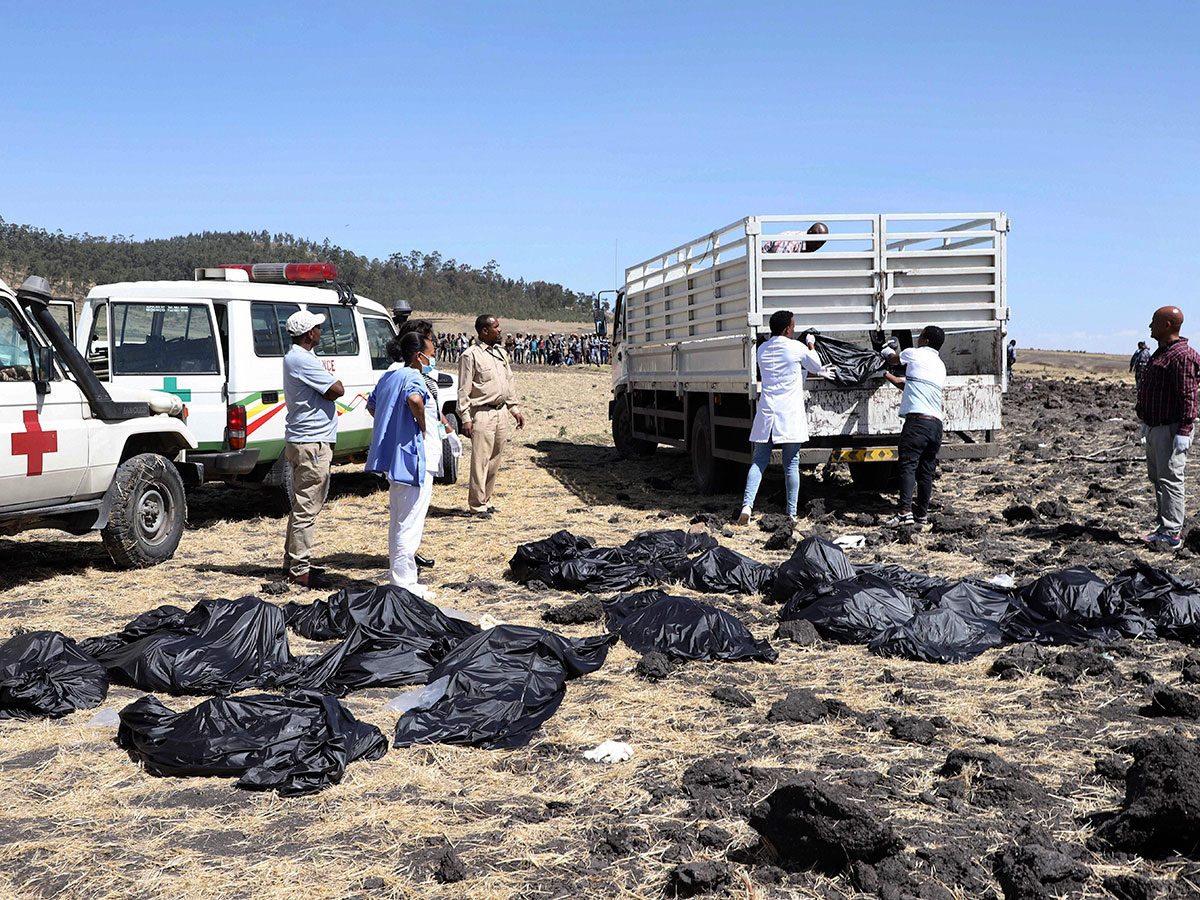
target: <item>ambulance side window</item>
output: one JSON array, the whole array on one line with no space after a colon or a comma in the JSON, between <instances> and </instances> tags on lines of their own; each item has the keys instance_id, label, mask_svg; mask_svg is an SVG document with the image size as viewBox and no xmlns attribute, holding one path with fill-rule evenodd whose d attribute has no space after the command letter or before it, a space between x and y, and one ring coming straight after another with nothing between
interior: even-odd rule
<instances>
[{"instance_id":1,"label":"ambulance side window","mask_svg":"<svg viewBox=\"0 0 1200 900\"><path fill-rule=\"evenodd\" d=\"M294 304L252 303L251 310L253 345L256 357L283 357L292 346L291 338L286 329L286 321L291 315L299 310L299 306Z\"/></svg>"},{"instance_id":2,"label":"ambulance side window","mask_svg":"<svg viewBox=\"0 0 1200 900\"><path fill-rule=\"evenodd\" d=\"M0 382L32 381L32 357L28 338L20 322L6 303L0 303Z\"/></svg>"},{"instance_id":3,"label":"ambulance side window","mask_svg":"<svg viewBox=\"0 0 1200 900\"><path fill-rule=\"evenodd\" d=\"M320 341L314 351L317 356L356 356L359 350L358 339L352 310L345 306L320 306L308 304L309 311L326 316L322 328Z\"/></svg>"},{"instance_id":4,"label":"ambulance side window","mask_svg":"<svg viewBox=\"0 0 1200 900\"><path fill-rule=\"evenodd\" d=\"M363 320L371 359L372 369L378 371L387 370L393 361L388 357L386 348L388 343L395 335L395 330L390 320L377 317L364 316Z\"/></svg>"}]
</instances>

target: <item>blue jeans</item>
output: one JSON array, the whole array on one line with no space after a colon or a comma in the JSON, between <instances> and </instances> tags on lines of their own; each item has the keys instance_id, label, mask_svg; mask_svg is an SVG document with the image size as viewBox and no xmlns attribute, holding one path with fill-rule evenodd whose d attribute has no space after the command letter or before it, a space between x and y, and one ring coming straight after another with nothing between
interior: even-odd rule
<instances>
[{"instance_id":1,"label":"blue jeans","mask_svg":"<svg viewBox=\"0 0 1200 900\"><path fill-rule=\"evenodd\" d=\"M799 475L799 459L800 443L784 443L780 445L782 452L786 491L786 514L795 516L797 509L800 480ZM759 443L755 441L751 466L748 472L742 506L752 508L764 474L770 461L772 442Z\"/></svg>"}]
</instances>

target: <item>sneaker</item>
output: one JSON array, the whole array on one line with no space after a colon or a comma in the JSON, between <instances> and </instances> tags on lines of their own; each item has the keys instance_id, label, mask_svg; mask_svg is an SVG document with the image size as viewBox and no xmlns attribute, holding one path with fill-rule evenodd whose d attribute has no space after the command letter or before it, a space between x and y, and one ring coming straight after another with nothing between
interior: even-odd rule
<instances>
[{"instance_id":1,"label":"sneaker","mask_svg":"<svg viewBox=\"0 0 1200 900\"><path fill-rule=\"evenodd\" d=\"M900 513L886 521L885 525L889 527L897 527L912 526L916 524L912 513Z\"/></svg>"},{"instance_id":2,"label":"sneaker","mask_svg":"<svg viewBox=\"0 0 1200 900\"><path fill-rule=\"evenodd\" d=\"M752 512L751 507L743 507L739 516L736 522L739 526L745 526L749 524Z\"/></svg>"},{"instance_id":3,"label":"sneaker","mask_svg":"<svg viewBox=\"0 0 1200 900\"><path fill-rule=\"evenodd\" d=\"M1156 530L1141 537L1141 540L1145 543L1152 546L1163 539L1164 535L1159 531Z\"/></svg>"},{"instance_id":4,"label":"sneaker","mask_svg":"<svg viewBox=\"0 0 1200 900\"><path fill-rule=\"evenodd\" d=\"M1166 534L1160 535L1158 539L1159 546L1164 549L1175 550L1181 548L1183 541L1181 532L1174 535Z\"/></svg>"},{"instance_id":5,"label":"sneaker","mask_svg":"<svg viewBox=\"0 0 1200 900\"><path fill-rule=\"evenodd\" d=\"M913 523L918 530L924 531L930 528L929 518L925 517L921 517L913 516Z\"/></svg>"}]
</instances>

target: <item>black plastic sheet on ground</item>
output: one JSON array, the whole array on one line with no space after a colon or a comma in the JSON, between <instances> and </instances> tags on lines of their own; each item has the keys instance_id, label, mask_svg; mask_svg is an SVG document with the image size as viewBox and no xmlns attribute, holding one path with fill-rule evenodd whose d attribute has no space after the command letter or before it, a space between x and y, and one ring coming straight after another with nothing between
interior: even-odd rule
<instances>
[{"instance_id":1,"label":"black plastic sheet on ground","mask_svg":"<svg viewBox=\"0 0 1200 900\"><path fill-rule=\"evenodd\" d=\"M82 641L79 648L105 665L112 680L148 691L160 691L176 694L224 694L268 682L287 667L291 659L284 618L280 608L251 595L234 600L221 598L200 600L189 613L172 606L162 606L136 617L121 633Z\"/></svg>"},{"instance_id":2,"label":"black plastic sheet on ground","mask_svg":"<svg viewBox=\"0 0 1200 900\"><path fill-rule=\"evenodd\" d=\"M796 595L784 605L780 612L781 620L809 620L823 637L846 643L867 643L893 627L904 625L916 615L913 599L876 574L865 574L834 583L826 592L806 603L803 595Z\"/></svg>"},{"instance_id":3,"label":"black plastic sheet on ground","mask_svg":"<svg viewBox=\"0 0 1200 900\"><path fill-rule=\"evenodd\" d=\"M869 647L873 652L929 662L946 663L966 662L988 649L1001 645L1004 641L1000 626L997 622L949 608L940 608L920 612L906 623L889 628L870 642Z\"/></svg>"},{"instance_id":4,"label":"black plastic sheet on ground","mask_svg":"<svg viewBox=\"0 0 1200 900\"><path fill-rule=\"evenodd\" d=\"M854 577L857 573L841 548L829 541L811 535L800 542L789 559L780 565L776 571L771 592L771 602L784 603L798 593L814 596L838 581Z\"/></svg>"},{"instance_id":5,"label":"black plastic sheet on ground","mask_svg":"<svg viewBox=\"0 0 1200 900\"><path fill-rule=\"evenodd\" d=\"M599 669L617 636L608 634L572 640L539 628L502 624L460 642L429 674L430 684L446 677L445 695L428 707L404 713L396 724L395 746L437 742L470 745L491 749L501 749L525 746L537 729L556 712L564 697L566 681Z\"/></svg>"},{"instance_id":6,"label":"black plastic sheet on ground","mask_svg":"<svg viewBox=\"0 0 1200 900\"><path fill-rule=\"evenodd\" d=\"M98 661L81 651L73 640L55 631L36 631L16 635L0 646L0 719L64 716L76 710L94 707L106 698L109 682L106 670Z\"/></svg>"},{"instance_id":7,"label":"black plastic sheet on ground","mask_svg":"<svg viewBox=\"0 0 1200 900\"><path fill-rule=\"evenodd\" d=\"M237 787L255 790L277 790L281 796L309 795L341 780L349 763L361 759L379 759L387 750L387 741L377 727L359 721L334 697L311 692L297 692L285 697L265 695L209 699L184 712L173 712L152 695L138 699L121 710L117 743L152 774L160 776L238 776Z\"/></svg>"},{"instance_id":8,"label":"black plastic sheet on ground","mask_svg":"<svg viewBox=\"0 0 1200 900\"><path fill-rule=\"evenodd\" d=\"M815 338L815 349L823 364L834 368L835 380L839 387L859 387L881 374L887 367L887 363L880 353L870 349L866 349L856 344L817 334Z\"/></svg>"},{"instance_id":9,"label":"black plastic sheet on ground","mask_svg":"<svg viewBox=\"0 0 1200 900\"><path fill-rule=\"evenodd\" d=\"M676 571L687 567L691 553L717 548L717 542L709 534L692 534L679 530L645 531L622 546L614 548L598 548L591 546L590 539L580 538L561 530L545 540L520 545L510 562L510 571L514 579L522 584L536 579L560 590L597 593L626 591L674 579Z\"/></svg>"},{"instance_id":10,"label":"black plastic sheet on ground","mask_svg":"<svg viewBox=\"0 0 1200 900\"><path fill-rule=\"evenodd\" d=\"M636 652L644 653L655 650L680 660L756 660L774 662L778 655L766 640L756 640L740 621L728 613L688 598L669 595L660 590L649 590L631 594L619 595L604 604L608 627Z\"/></svg>"},{"instance_id":11,"label":"black plastic sheet on ground","mask_svg":"<svg viewBox=\"0 0 1200 900\"><path fill-rule=\"evenodd\" d=\"M533 577L536 570L552 562L573 558L581 552L595 546L595 542L589 538L576 536L566 530L561 530L545 539L520 545L510 561L510 569L514 580L520 583L525 583Z\"/></svg>"},{"instance_id":12,"label":"black plastic sheet on ground","mask_svg":"<svg viewBox=\"0 0 1200 900\"><path fill-rule=\"evenodd\" d=\"M349 633L341 643L324 654L299 660L292 671L278 680L276 684L344 694L352 690L425 683L432 668L463 640L479 633L478 625L447 615L432 604L402 588L385 585L355 593L344 592L305 608L290 604L294 624L298 621L315 633L326 634L342 622L351 622Z\"/></svg>"},{"instance_id":13,"label":"black plastic sheet on ground","mask_svg":"<svg viewBox=\"0 0 1200 900\"><path fill-rule=\"evenodd\" d=\"M697 591L716 593L735 593L748 594L761 593L769 589L774 576L774 569L728 548L719 546L706 550L691 558L672 571L671 576L682 584Z\"/></svg>"}]
</instances>

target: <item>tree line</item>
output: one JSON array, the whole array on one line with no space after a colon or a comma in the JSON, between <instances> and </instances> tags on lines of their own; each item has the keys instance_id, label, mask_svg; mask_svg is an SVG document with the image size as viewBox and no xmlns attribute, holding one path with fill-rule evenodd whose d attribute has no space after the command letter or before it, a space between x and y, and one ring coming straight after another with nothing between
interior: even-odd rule
<instances>
[{"instance_id":1,"label":"tree line","mask_svg":"<svg viewBox=\"0 0 1200 900\"><path fill-rule=\"evenodd\" d=\"M136 240L125 235L97 236L86 233L69 235L32 226L9 223L0 218L0 270L17 279L36 273L47 278L56 294L81 298L95 285L120 281L192 279L195 268L231 263L320 261L337 264L340 279L351 284L356 291L390 308L403 298L415 309L442 312L470 313L486 310L502 317L578 321L590 321L596 295L573 291L560 284L502 276L494 259L481 268L433 253L416 250L394 253L382 260L364 257L324 240L320 243L285 233L208 231L158 239Z\"/></svg>"}]
</instances>

